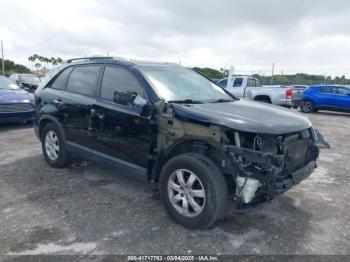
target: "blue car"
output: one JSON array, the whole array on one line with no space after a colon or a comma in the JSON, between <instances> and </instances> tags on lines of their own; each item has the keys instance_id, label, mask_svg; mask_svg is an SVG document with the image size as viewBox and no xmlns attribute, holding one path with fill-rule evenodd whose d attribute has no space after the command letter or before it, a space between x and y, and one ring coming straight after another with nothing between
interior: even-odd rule
<instances>
[{"instance_id":1,"label":"blue car","mask_svg":"<svg viewBox=\"0 0 350 262\"><path fill-rule=\"evenodd\" d=\"M299 102L300 107L302 112L307 113L314 112L318 110L326 110L335 111L350 112L350 87L345 86L331 85L319 85L315 86L311 86L304 90L302 98Z\"/></svg>"},{"instance_id":2,"label":"blue car","mask_svg":"<svg viewBox=\"0 0 350 262\"><path fill-rule=\"evenodd\" d=\"M0 76L0 124L4 123L23 122L33 122L35 119L34 96L26 91L20 88L7 78L3 76Z\"/></svg>"}]
</instances>

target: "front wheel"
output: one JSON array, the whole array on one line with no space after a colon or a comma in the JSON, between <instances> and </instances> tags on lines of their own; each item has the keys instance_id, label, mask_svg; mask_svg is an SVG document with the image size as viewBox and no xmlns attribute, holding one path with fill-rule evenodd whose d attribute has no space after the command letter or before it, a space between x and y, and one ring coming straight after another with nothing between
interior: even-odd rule
<instances>
[{"instance_id":1,"label":"front wheel","mask_svg":"<svg viewBox=\"0 0 350 262\"><path fill-rule=\"evenodd\" d=\"M303 113L310 113L315 111L315 106L313 102L308 100L304 100L306 101L302 101L300 108Z\"/></svg>"},{"instance_id":2,"label":"front wheel","mask_svg":"<svg viewBox=\"0 0 350 262\"><path fill-rule=\"evenodd\" d=\"M160 196L167 212L172 219L178 223L188 228L192 229L207 228L212 226L215 222L221 218L225 210L228 195L227 190L227 185L223 175L213 161L203 155L197 154L184 154L175 157L168 161L163 168L160 177Z\"/></svg>"}]
</instances>

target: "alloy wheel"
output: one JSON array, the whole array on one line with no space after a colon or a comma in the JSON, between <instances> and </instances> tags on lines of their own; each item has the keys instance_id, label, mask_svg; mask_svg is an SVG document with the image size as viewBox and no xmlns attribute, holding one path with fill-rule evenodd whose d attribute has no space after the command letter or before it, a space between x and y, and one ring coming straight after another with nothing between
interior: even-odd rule
<instances>
[{"instance_id":1,"label":"alloy wheel","mask_svg":"<svg viewBox=\"0 0 350 262\"><path fill-rule=\"evenodd\" d=\"M191 171L184 169L178 169L169 177L168 184L168 195L171 203L178 213L188 217L194 217L199 215L203 211L205 204L206 199L204 186L196 174Z\"/></svg>"},{"instance_id":2,"label":"alloy wheel","mask_svg":"<svg viewBox=\"0 0 350 262\"><path fill-rule=\"evenodd\" d=\"M49 130L46 135L45 138L45 147L46 153L50 160L54 161L58 158L60 146L59 145L59 140L57 135L53 130Z\"/></svg>"}]
</instances>

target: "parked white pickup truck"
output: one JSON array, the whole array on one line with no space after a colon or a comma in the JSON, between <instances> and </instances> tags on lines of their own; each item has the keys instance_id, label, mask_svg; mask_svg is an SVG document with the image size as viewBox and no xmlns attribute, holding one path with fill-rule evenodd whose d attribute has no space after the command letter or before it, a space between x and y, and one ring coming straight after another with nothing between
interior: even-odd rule
<instances>
[{"instance_id":1,"label":"parked white pickup truck","mask_svg":"<svg viewBox=\"0 0 350 262\"><path fill-rule=\"evenodd\" d=\"M258 101L275 104L276 105L292 107L292 102L293 88L288 86L262 86L257 78L249 76L232 76L232 85L230 86L227 85L228 79L224 78L217 82L218 85L224 88L235 96L238 97Z\"/></svg>"}]
</instances>

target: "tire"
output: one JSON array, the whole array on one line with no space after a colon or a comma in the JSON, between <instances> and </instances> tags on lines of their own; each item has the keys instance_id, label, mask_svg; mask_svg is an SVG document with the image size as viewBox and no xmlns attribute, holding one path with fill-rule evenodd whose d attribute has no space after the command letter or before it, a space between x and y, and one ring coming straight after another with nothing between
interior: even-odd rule
<instances>
[{"instance_id":1,"label":"tire","mask_svg":"<svg viewBox=\"0 0 350 262\"><path fill-rule=\"evenodd\" d=\"M302 101L302 102L300 106L301 111L304 113L311 113L316 111L315 106L313 102L309 100L306 100Z\"/></svg>"},{"instance_id":2,"label":"tire","mask_svg":"<svg viewBox=\"0 0 350 262\"><path fill-rule=\"evenodd\" d=\"M69 155L65 148L65 145L63 135L58 127L54 123L50 123L45 125L43 130L41 139L42 145L42 149L45 159L49 165L55 168L62 168L68 166L71 160ZM52 152L55 151L55 154ZM51 150L48 149L51 148Z\"/></svg>"},{"instance_id":3,"label":"tire","mask_svg":"<svg viewBox=\"0 0 350 262\"><path fill-rule=\"evenodd\" d=\"M223 215L226 207L228 196L227 184L222 173L212 160L202 155L193 153L187 153L175 157L169 160L164 166L160 175L159 188L161 200L167 212L171 219L189 229L199 229L212 227ZM181 186L180 180L177 177L182 174L184 184ZM190 177L194 178L193 175L197 178L193 183L190 187ZM184 201L188 203L188 213L186 210ZM194 200L197 205L192 204ZM174 190L174 183L176 186Z\"/></svg>"}]
</instances>

